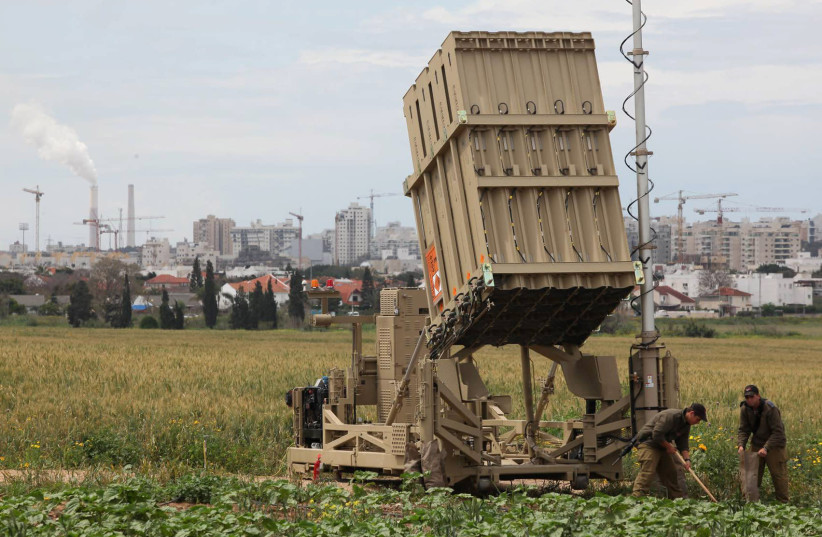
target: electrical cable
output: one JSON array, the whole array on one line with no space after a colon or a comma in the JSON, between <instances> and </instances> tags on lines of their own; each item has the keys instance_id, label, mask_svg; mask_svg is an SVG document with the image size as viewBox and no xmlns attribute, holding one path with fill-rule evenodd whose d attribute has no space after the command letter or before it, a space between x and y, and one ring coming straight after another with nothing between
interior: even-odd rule
<instances>
[{"instance_id":1,"label":"electrical cable","mask_svg":"<svg viewBox=\"0 0 822 537\"><path fill-rule=\"evenodd\" d=\"M629 157L635 156L635 152L649 140L653 134L652 128L646 123L646 136L626 153L623 160L626 166L635 173L645 175L649 185L646 191L642 193L627 206L626 210L631 218L638 222L638 218L631 210L634 205L639 203L642 198L649 197L656 185L648 175L644 165L640 166L635 160L636 168L629 163ZM644 60L644 54L638 59L629 57L624 48L626 43L645 27L648 19L644 11L640 11L641 21L639 28L630 33L620 44L619 50L623 57L637 69L643 66ZM643 88L650 78L647 71L643 71L644 79L625 99L622 104L622 110L632 121L636 122L636 118L626 108L628 102ZM653 278L651 290L642 292L630 300L630 306L634 312L641 313L641 309L636 304L641 298L658 287L658 281ZM641 250L653 246L658 236L656 230L651 226L651 236L649 240L636 246L631 252L631 257ZM637 256L644 270L650 261L650 257L645 259ZM633 1L625 0L629 5L633 6ZM652 342L644 345L649 346Z\"/></svg>"}]
</instances>

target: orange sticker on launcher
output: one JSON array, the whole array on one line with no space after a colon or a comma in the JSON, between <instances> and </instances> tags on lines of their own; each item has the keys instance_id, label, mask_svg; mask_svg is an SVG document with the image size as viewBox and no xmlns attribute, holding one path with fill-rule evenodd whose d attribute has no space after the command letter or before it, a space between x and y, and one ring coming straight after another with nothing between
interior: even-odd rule
<instances>
[{"instance_id":1,"label":"orange sticker on launcher","mask_svg":"<svg viewBox=\"0 0 822 537\"><path fill-rule=\"evenodd\" d=\"M442 297L443 288L440 274L435 246L433 244L426 253L425 255L427 270L429 277L429 288L433 301L436 302Z\"/></svg>"}]
</instances>

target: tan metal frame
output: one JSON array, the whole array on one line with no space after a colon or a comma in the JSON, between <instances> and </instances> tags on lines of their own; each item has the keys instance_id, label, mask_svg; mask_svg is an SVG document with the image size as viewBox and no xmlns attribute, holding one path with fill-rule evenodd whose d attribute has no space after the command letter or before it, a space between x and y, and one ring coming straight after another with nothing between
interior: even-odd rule
<instances>
[{"instance_id":1,"label":"tan metal frame","mask_svg":"<svg viewBox=\"0 0 822 537\"><path fill-rule=\"evenodd\" d=\"M425 302L425 291L419 289L383 290L391 298L381 301L388 310L400 294L415 307L370 318L314 316L317 324L351 324L353 329L352 367L329 372L329 397L324 407L322 448L305 447L300 435L302 402L295 390L294 423L296 446L288 450L289 470L299 473L311 471L319 455L323 463L338 472L368 469L387 475L399 475L405 470L407 444L420 448L427 442L437 442L442 453L447 485L476 484L483 479L496 481L525 478L547 478L568 480L581 487L591 478L619 479L623 469L617 458L624 443L612 438L629 432L632 423L625 415L630 399L620 393L615 358L583 354L578 347L520 347L523 359L523 397L532 397L526 419L510 419L511 396L489 394L477 371L473 357L482 348L442 349L438 360L431 360L419 322L425 315L417 306ZM378 332L376 350L396 344L397 340L412 340L416 349L403 357L408 369L400 369L404 378L413 367L415 397L411 397L405 384L397 382L388 394L378 390L377 357L364 356L360 335L363 322L389 323L395 330ZM598 409L576 420L550 421L540 418L549 403L556 371L561 369L571 392L589 400L603 401ZM357 407L365 405L390 406L398 404L409 421L394 421L390 415L378 423L357 424ZM531 391L530 350L548 358L553 364L536 406ZM561 430L561 437L548 433L551 428ZM416 316L405 313L416 308Z\"/></svg>"}]
</instances>

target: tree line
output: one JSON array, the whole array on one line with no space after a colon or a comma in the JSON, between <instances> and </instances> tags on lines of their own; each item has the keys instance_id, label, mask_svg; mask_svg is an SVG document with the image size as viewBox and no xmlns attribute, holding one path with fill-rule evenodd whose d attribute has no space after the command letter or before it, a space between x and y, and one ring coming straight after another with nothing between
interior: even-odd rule
<instances>
[{"instance_id":1,"label":"tree line","mask_svg":"<svg viewBox=\"0 0 822 537\"><path fill-rule=\"evenodd\" d=\"M155 275L141 276L137 265L128 265L116 259L101 259L86 276L74 275L69 304L64 310L53 296L41 309L41 314L66 315L70 324L74 327L104 323L115 328L128 328L138 319L140 328L183 329L187 325L186 304L171 299L168 290L162 288L160 304L155 314L140 314L133 316L132 297L143 293L142 282ZM202 323L209 328L216 328L220 316L218 300L231 300L231 305L224 322L230 329L278 329L285 318L287 327L298 328L304 325L309 302L303 289L303 275L300 270L286 269L290 274L290 289L286 311L281 316L270 280L264 288L258 281L252 290L240 288L234 296L227 294L221 295L213 264L207 260L204 271L198 257L194 260L189 278L189 290L197 296L202 306ZM361 269L353 269L354 275L347 268L345 275L358 276L362 281L360 311L369 312L378 306L379 287L368 267ZM415 274L409 273L401 276L400 285L416 286ZM3 282L8 287L13 287L15 283Z\"/></svg>"}]
</instances>

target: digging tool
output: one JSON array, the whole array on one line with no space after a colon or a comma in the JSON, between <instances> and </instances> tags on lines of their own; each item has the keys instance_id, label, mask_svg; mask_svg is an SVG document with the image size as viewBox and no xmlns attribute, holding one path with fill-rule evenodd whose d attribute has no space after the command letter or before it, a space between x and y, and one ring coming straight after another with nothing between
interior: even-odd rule
<instances>
[{"instance_id":1,"label":"digging tool","mask_svg":"<svg viewBox=\"0 0 822 537\"><path fill-rule=\"evenodd\" d=\"M707 494L713 502L717 502L716 498L712 494L709 490L703 483L691 468L687 468L692 476ZM677 450L676 455L677 457L682 464L687 467L686 463L679 452Z\"/></svg>"}]
</instances>

